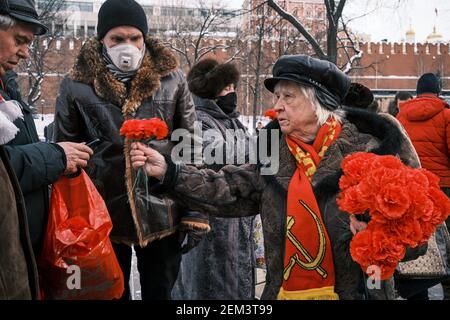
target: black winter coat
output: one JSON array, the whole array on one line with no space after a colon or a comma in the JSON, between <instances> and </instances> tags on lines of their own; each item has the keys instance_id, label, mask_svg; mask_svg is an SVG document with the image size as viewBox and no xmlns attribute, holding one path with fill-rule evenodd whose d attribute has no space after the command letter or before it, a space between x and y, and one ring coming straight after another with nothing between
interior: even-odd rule
<instances>
[{"instance_id":1,"label":"black winter coat","mask_svg":"<svg viewBox=\"0 0 450 320\"><path fill-rule=\"evenodd\" d=\"M196 118L193 103L183 73L179 70L174 54L157 40L150 38L145 39L147 50L140 67L131 81L129 88L123 83L117 80L107 68L101 53L101 43L95 38L90 38L82 48L72 71L62 82L56 104L55 124L53 137L55 141L72 141L76 142L89 141L99 137L101 143L97 146L86 170L107 205L113 224L113 229L110 236L115 243L138 244L143 248L150 242L175 233L181 220L181 210L174 201L164 195L156 196L150 189L148 207L146 203L146 192L145 185L134 185L136 172L131 168L129 151L130 141L126 142L119 132L125 119L144 119L158 117L168 124L170 134L176 129L186 129L188 134L193 133ZM166 155L170 155L175 143L168 139L150 142L151 146Z\"/></svg>"},{"instance_id":2,"label":"black winter coat","mask_svg":"<svg viewBox=\"0 0 450 320\"><path fill-rule=\"evenodd\" d=\"M9 156L11 164L15 172L25 199L31 240L36 254L40 251L47 222L47 218L49 207L49 186L54 182L62 175L66 168L66 157L62 148L55 144L40 142L38 136L32 115L32 111L28 104L22 100L21 94L16 80L17 74L9 70L2 80L3 84L0 93L6 100L15 100L19 102L22 109L23 116L23 120L19 118L14 123L20 130L16 137L5 146L6 151Z\"/></svg>"}]
</instances>

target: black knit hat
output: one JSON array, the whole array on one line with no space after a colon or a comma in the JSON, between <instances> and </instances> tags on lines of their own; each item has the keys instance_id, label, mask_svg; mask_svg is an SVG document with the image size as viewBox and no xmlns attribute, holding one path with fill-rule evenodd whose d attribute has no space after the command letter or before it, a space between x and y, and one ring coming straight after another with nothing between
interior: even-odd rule
<instances>
[{"instance_id":1,"label":"black knit hat","mask_svg":"<svg viewBox=\"0 0 450 320\"><path fill-rule=\"evenodd\" d=\"M240 75L238 70L234 64L230 63L220 63L214 59L207 58L200 61L192 67L187 76L188 85L191 92L199 97L206 99L213 99L217 97L224 88L231 84L237 85Z\"/></svg>"},{"instance_id":2,"label":"black knit hat","mask_svg":"<svg viewBox=\"0 0 450 320\"><path fill-rule=\"evenodd\" d=\"M146 37L148 30L147 18L145 12L140 4L133 0L106 0L101 7L98 14L97 35L98 39L103 39L108 32L110 30L116 27L123 26L130 26L135 27L140 30Z\"/></svg>"},{"instance_id":3,"label":"black knit hat","mask_svg":"<svg viewBox=\"0 0 450 320\"><path fill-rule=\"evenodd\" d=\"M439 79L434 74L430 73L425 73L427 74L422 75L418 81L417 86L417 90L416 90L418 95L427 93L436 94L438 95L441 91L441 87L439 81Z\"/></svg>"}]
</instances>

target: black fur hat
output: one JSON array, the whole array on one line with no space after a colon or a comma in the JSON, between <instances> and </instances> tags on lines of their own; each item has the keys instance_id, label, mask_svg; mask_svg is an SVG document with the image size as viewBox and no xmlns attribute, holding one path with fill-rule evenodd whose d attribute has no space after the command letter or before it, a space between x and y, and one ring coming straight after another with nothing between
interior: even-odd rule
<instances>
[{"instance_id":1,"label":"black fur hat","mask_svg":"<svg viewBox=\"0 0 450 320\"><path fill-rule=\"evenodd\" d=\"M370 89L363 85L359 83L351 83L348 93L344 99L343 104L347 106L352 107L364 109L368 108L374 101L374 96Z\"/></svg>"},{"instance_id":2,"label":"black fur hat","mask_svg":"<svg viewBox=\"0 0 450 320\"><path fill-rule=\"evenodd\" d=\"M226 63L220 64L217 60L208 58L200 61L195 64L188 73L187 78L189 89L192 93L201 98L208 99L213 99L217 97L224 88L231 84L237 85L240 75L238 70L234 64L230 63Z\"/></svg>"}]
</instances>

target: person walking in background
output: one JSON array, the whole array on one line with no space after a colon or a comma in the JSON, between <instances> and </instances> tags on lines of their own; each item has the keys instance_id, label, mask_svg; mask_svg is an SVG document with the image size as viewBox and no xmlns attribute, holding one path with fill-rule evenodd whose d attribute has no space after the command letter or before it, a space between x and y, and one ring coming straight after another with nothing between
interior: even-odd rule
<instances>
[{"instance_id":1,"label":"person walking in background","mask_svg":"<svg viewBox=\"0 0 450 320\"><path fill-rule=\"evenodd\" d=\"M54 135L55 141L89 141L97 138L101 140L86 171L104 199L113 223L113 228L110 237L117 257L124 275L125 289L122 299L131 299L129 284L133 244L136 254L143 300L157 299L162 300L171 298L171 292L177 277L181 260L180 235L188 234L188 247L193 247L209 229L207 218L198 214L185 212L175 201L163 195L154 195L157 183L151 180L148 185L133 185L133 173L129 164L128 144L119 133L125 120L157 117L168 123L169 135L176 129L186 129L189 135L193 135L196 117L193 103L186 81L173 52L156 39L148 36L147 18L143 7L134 0L107 0L102 5L98 14L97 36L90 39L82 47L72 71L62 82L56 104ZM176 143L169 139L148 142L156 149L169 156Z\"/></svg>"},{"instance_id":2,"label":"person walking in background","mask_svg":"<svg viewBox=\"0 0 450 320\"><path fill-rule=\"evenodd\" d=\"M450 197L450 107L445 101L439 98L441 87L439 80L433 73L426 73L419 78L417 85L417 97L402 103L397 119L401 122L409 136L417 152L423 168L427 169L440 177L440 188ZM444 294L444 299L450 299L450 282L447 280L443 282ZM417 295L416 299L428 299L428 294L427 290L423 290ZM448 229L450 226L450 221L448 218L446 222Z\"/></svg>"},{"instance_id":3,"label":"person walking in background","mask_svg":"<svg viewBox=\"0 0 450 320\"><path fill-rule=\"evenodd\" d=\"M258 121L257 123L257 127L255 129L256 135L258 135L260 131L260 130L264 128L264 126L261 121Z\"/></svg>"},{"instance_id":4,"label":"person walking in background","mask_svg":"<svg viewBox=\"0 0 450 320\"><path fill-rule=\"evenodd\" d=\"M247 217L227 219L216 217L209 217L211 230L198 246L183 256L179 277L173 291L173 298L178 299L188 299L203 300L207 299L222 300L245 300L254 299L254 258L252 234L254 217ZM239 72L234 64L228 63L221 63L213 59L203 59L191 68L187 76L189 88L193 96L198 119L202 125L202 132L214 129L220 142L207 139L203 139L203 151L213 143L222 143L222 160L227 159L227 152L226 143L232 143L235 163L239 153L244 152L248 145L248 135L244 126L238 119L236 87L240 77ZM241 130L234 141L228 141L226 130L232 130L233 134ZM224 161L207 167L217 170L223 167ZM247 153L244 158L249 158Z\"/></svg>"},{"instance_id":5,"label":"person walking in background","mask_svg":"<svg viewBox=\"0 0 450 320\"><path fill-rule=\"evenodd\" d=\"M399 91L395 96L394 100L390 102L388 109L388 113L395 117L396 117L399 112L400 108L400 104L411 99L413 99L413 96L408 92L403 91Z\"/></svg>"}]
</instances>

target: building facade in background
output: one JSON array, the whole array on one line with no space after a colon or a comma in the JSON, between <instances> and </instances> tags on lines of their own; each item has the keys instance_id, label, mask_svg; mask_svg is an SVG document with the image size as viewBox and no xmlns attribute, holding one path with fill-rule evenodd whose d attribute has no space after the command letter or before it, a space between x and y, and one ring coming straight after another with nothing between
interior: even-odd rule
<instances>
[{"instance_id":1,"label":"building facade in background","mask_svg":"<svg viewBox=\"0 0 450 320\"><path fill-rule=\"evenodd\" d=\"M141 3L148 18L149 31L153 34L158 34L175 30L182 26L194 28L204 16L208 14L213 5L208 5L206 1L195 3L198 1L172 0L154 0L140 1L136 1ZM56 33L61 36L68 37L87 38L96 34L97 17L99 9L105 0L50 0L54 7L57 7L63 19L51 22L49 26L52 33ZM216 26L215 30L211 30L211 32L234 32L240 22L239 18L233 19L235 10L225 8L215 7L223 12L223 15L229 15L230 19L224 24ZM36 0L38 12L48 8L49 0Z\"/></svg>"},{"instance_id":2,"label":"building facade in background","mask_svg":"<svg viewBox=\"0 0 450 320\"><path fill-rule=\"evenodd\" d=\"M282 54L302 53L307 54L311 52L308 45L295 29L275 15L267 6L258 6L264 1L258 0L246 0L242 9L234 9L214 8L214 14L222 10L220 14L222 20L204 33L198 43L199 27L211 13L212 8L192 5L192 2L177 0L146 1L144 6L149 18L150 33L160 38L179 54L181 65L186 72L189 68L188 58L193 60L211 56L223 61L232 60L239 65L242 76L238 87L239 105L242 114L261 114L267 109L272 107L272 96L262 87L263 80L270 76L273 63ZM441 79L445 96L450 96L450 44L444 40L437 30L430 25L430 35L424 43L416 43L414 30L410 28L405 35L405 41L400 43L375 43L361 39L356 45L364 53L356 68L349 73L353 80L361 83L374 90L377 97L391 97L399 90L415 92L417 80L423 73L430 72L437 74ZM53 113L56 97L60 82L73 65L81 47L88 37L95 35L95 31L97 12L104 1L96 0L65 1L63 13L67 17L65 26L54 22L50 26L55 32L48 38L40 39L39 45L45 50L45 72L40 89L40 95L34 105L38 113ZM326 30L325 8L322 0L293 0L278 2L306 24L312 34L318 35ZM26 71L25 63L19 73L19 80L24 97L30 90L30 73ZM188 39L192 42L183 48L179 43L180 39ZM37 7L45 5L45 0L37 0ZM338 59L346 59L344 53L340 52Z\"/></svg>"}]
</instances>

